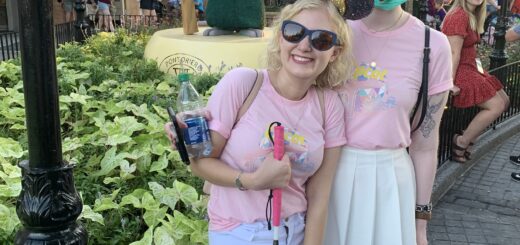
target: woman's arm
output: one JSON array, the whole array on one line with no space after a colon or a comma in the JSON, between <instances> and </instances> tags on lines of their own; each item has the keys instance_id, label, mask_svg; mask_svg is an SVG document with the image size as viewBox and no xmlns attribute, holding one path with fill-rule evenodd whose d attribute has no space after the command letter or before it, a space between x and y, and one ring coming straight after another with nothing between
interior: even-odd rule
<instances>
[{"instance_id":1,"label":"woman's arm","mask_svg":"<svg viewBox=\"0 0 520 245\"><path fill-rule=\"evenodd\" d=\"M210 157L198 159L190 159L191 161L190 168L194 174L212 183L220 186L235 187L235 180L241 172L233 168L219 159L227 141L224 137L214 131L211 131L213 150ZM251 173L241 173L240 180L246 189L259 190L283 187L287 186L291 176L291 168L290 161L286 155L281 161L275 160L271 155L266 158L255 172Z\"/></svg>"},{"instance_id":2,"label":"woman's arm","mask_svg":"<svg viewBox=\"0 0 520 245\"><path fill-rule=\"evenodd\" d=\"M322 164L318 170L308 181L306 190L308 206L307 211L307 218L304 237L304 245L310 245L321 244L323 240L323 236L327 218L329 198L332 184L336 169L339 160L342 146L325 149L324 156Z\"/></svg>"},{"instance_id":3,"label":"woman's arm","mask_svg":"<svg viewBox=\"0 0 520 245\"><path fill-rule=\"evenodd\" d=\"M439 142L439 131L440 123L448 97L448 92L443 92L435 95L429 96L428 101L428 105L425 118L419 129L412 134L412 142L409 148L409 152L415 169L416 185L416 204L423 205L430 203L431 194L437 168L437 153ZM426 220L418 219L416 221L418 240L419 242L423 237L426 242ZM416 121L420 114L420 110L417 114Z\"/></svg>"},{"instance_id":4,"label":"woman's arm","mask_svg":"<svg viewBox=\"0 0 520 245\"><path fill-rule=\"evenodd\" d=\"M452 67L453 79L455 79L457 70L459 65L461 52L464 40L463 36L455 35L453 36L448 36L448 40L451 48L452 62ZM452 91L453 91L455 96L456 95L458 94L459 90L456 86Z\"/></svg>"}]
</instances>

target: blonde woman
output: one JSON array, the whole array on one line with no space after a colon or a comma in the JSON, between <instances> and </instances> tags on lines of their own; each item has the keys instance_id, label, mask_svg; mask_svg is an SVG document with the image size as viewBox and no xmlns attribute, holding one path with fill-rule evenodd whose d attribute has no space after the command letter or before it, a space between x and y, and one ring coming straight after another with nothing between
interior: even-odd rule
<instances>
[{"instance_id":1,"label":"blonde woman","mask_svg":"<svg viewBox=\"0 0 520 245\"><path fill-rule=\"evenodd\" d=\"M343 85L341 81L352 69L353 61L348 27L331 1L317 0L300 0L283 8L273 28L274 34L267 51L267 69L258 71L263 78L259 92L246 112L235 125L236 117L241 106L254 84L256 71L246 68L238 68L227 73L218 84L208 102L208 109L212 116L209 126L211 131L213 150L211 157L193 160L191 166L193 173L212 183L208 208L209 220L209 243L213 245L244 244L270 244L273 236L267 225L266 206L270 188L283 188L282 215L282 226L279 244L322 244L330 191L341 148L346 142L345 133L344 109L337 93L329 89ZM286 140L285 144L286 154L280 162L272 158L272 146L267 136L268 126L273 121L281 122L285 129ZM174 138L168 123L165 128L170 138ZM323 92L323 101L319 98ZM323 88L322 93L316 88Z\"/></svg>"},{"instance_id":2,"label":"blonde woman","mask_svg":"<svg viewBox=\"0 0 520 245\"><path fill-rule=\"evenodd\" d=\"M484 32L484 24L486 13L485 0L455 0L443 24L442 30L448 37L452 52L454 81L455 85L454 98L453 103L455 107L462 108L476 106L481 109L463 132L454 135L452 145L452 160L463 163L470 159L470 154L467 148L472 144L485 128L498 118L507 107L509 103L509 99L503 89L501 82L495 77L487 73L483 68L477 56L476 47L480 38L480 34Z\"/></svg>"}]
</instances>

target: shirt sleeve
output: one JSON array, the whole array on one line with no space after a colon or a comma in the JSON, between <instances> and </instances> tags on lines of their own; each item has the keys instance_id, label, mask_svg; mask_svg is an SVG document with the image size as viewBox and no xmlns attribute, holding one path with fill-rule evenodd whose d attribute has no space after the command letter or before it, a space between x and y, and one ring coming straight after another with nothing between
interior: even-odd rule
<instances>
[{"instance_id":1,"label":"shirt sleeve","mask_svg":"<svg viewBox=\"0 0 520 245\"><path fill-rule=\"evenodd\" d=\"M448 36L457 36L455 35L461 36L465 38L468 35L469 17L462 9L458 9L451 13L450 13L445 17L444 22L442 25L442 32Z\"/></svg>"},{"instance_id":2,"label":"shirt sleeve","mask_svg":"<svg viewBox=\"0 0 520 245\"><path fill-rule=\"evenodd\" d=\"M325 148L331 148L345 145L347 142L345 134L345 119L344 115L345 111L344 107L338 94L336 91L328 90L324 90L325 99L324 104L325 110Z\"/></svg>"},{"instance_id":3,"label":"shirt sleeve","mask_svg":"<svg viewBox=\"0 0 520 245\"><path fill-rule=\"evenodd\" d=\"M248 68L237 68L228 72L217 84L210 98L209 98L207 107L213 118L209 121L209 128L223 136L227 140L235 123L238 112L252 88L257 75L255 70Z\"/></svg>"},{"instance_id":4,"label":"shirt sleeve","mask_svg":"<svg viewBox=\"0 0 520 245\"><path fill-rule=\"evenodd\" d=\"M440 93L448 90L452 88L453 86L452 65L451 50L449 43L446 36L441 33L437 31L431 30L431 40L430 45L431 49L429 69L429 80L428 95L432 95Z\"/></svg>"}]
</instances>

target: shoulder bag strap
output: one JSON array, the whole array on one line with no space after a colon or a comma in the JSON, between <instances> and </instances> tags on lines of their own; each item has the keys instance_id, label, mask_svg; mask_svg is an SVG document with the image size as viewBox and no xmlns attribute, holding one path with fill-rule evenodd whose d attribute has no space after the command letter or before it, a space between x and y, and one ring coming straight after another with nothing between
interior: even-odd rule
<instances>
[{"instance_id":1,"label":"shoulder bag strap","mask_svg":"<svg viewBox=\"0 0 520 245\"><path fill-rule=\"evenodd\" d=\"M430 59L430 28L427 26L425 26L425 41L423 61L422 81L418 96L412 115L410 119L410 125L412 125L415 116L417 112L420 104L421 106L421 114L418 122L416 126L412 131L413 132L417 130L423 122L426 115L427 106L428 90L429 63Z\"/></svg>"},{"instance_id":2,"label":"shoulder bag strap","mask_svg":"<svg viewBox=\"0 0 520 245\"><path fill-rule=\"evenodd\" d=\"M243 115L246 113L252 103L255 99L262 85L263 81L263 76L262 71L255 70L256 73L256 77L253 85L242 105L239 110L234 124L233 126L235 126Z\"/></svg>"}]
</instances>

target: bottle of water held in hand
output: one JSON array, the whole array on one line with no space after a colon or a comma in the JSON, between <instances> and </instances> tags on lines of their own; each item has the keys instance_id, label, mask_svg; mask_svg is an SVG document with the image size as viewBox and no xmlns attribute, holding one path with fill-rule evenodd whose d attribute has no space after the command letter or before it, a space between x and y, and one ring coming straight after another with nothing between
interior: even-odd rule
<instances>
[{"instance_id":1,"label":"bottle of water held in hand","mask_svg":"<svg viewBox=\"0 0 520 245\"><path fill-rule=\"evenodd\" d=\"M193 86L190 82L189 75L185 73L180 73L178 77L181 84L177 100L177 110L181 113L183 121L187 124L187 128L183 129L183 137L189 157L199 158L203 156L209 156L212 150L212 146L209 132L209 128L205 118L204 118L202 109L204 108L204 104L201 98Z\"/></svg>"}]
</instances>

